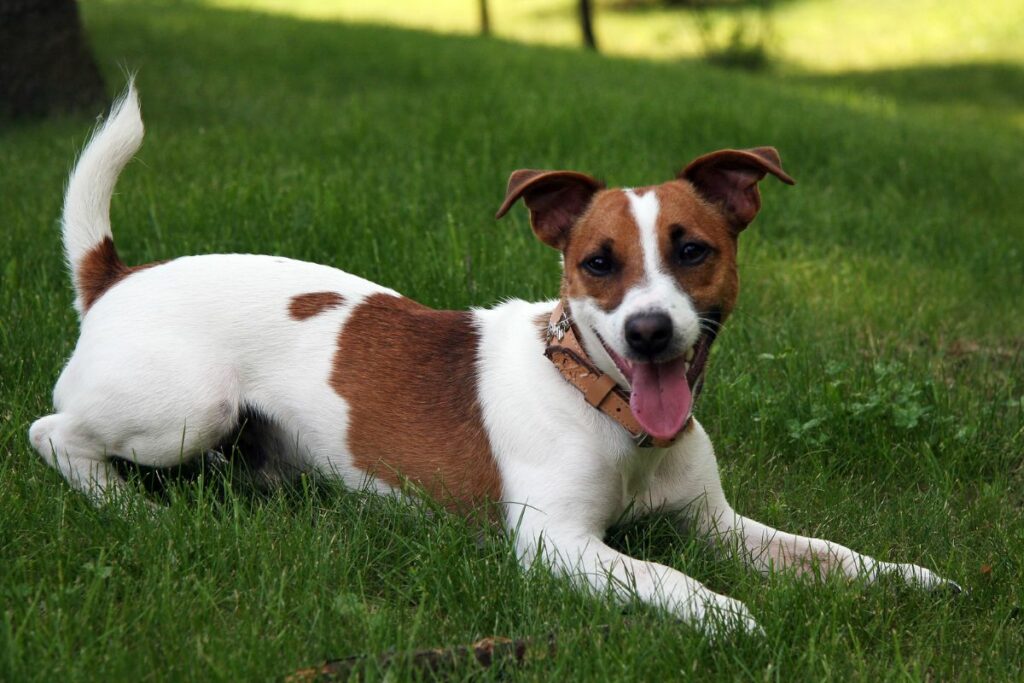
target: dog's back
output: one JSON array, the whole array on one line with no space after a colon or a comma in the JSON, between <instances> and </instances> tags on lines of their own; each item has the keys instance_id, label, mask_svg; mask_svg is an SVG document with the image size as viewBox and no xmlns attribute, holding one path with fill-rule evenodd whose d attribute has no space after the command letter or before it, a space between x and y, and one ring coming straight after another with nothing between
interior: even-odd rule
<instances>
[{"instance_id":1,"label":"dog's back","mask_svg":"<svg viewBox=\"0 0 1024 683\"><path fill-rule=\"evenodd\" d=\"M181 257L165 263L128 266L116 251L109 215L110 202L118 176L142 144L143 128L136 90L132 83L87 144L68 181L62 221L64 249L75 291L75 306L81 316L81 332L76 348L54 389L55 414L38 419L30 429L31 444L72 483L97 497L121 482L107 466L111 455L153 467L173 466L230 438L247 414L258 412L290 467L330 470L357 484L366 478L367 472L353 468L345 450L348 406L329 381L338 358L339 332L350 315L369 295L398 296L394 291L331 267L272 256L228 254Z\"/></svg>"},{"instance_id":2,"label":"dog's back","mask_svg":"<svg viewBox=\"0 0 1024 683\"><path fill-rule=\"evenodd\" d=\"M108 465L112 456L150 467L170 467L236 439L240 427L259 431L262 455L272 458L275 472L313 470L341 477L353 487L368 483L382 491L400 488L405 477L440 495L465 502L500 498L499 478L478 405L476 373L477 317L473 312L432 311L377 284L327 266L273 256L222 254L182 257L163 263L129 266L117 254L109 217L110 200L119 174L141 145L143 130L136 91L131 85L86 146L70 178L64 204L63 237L82 328L76 349L53 390L56 413L37 420L29 431L33 446L74 485L98 499L123 481Z\"/></svg>"}]
</instances>

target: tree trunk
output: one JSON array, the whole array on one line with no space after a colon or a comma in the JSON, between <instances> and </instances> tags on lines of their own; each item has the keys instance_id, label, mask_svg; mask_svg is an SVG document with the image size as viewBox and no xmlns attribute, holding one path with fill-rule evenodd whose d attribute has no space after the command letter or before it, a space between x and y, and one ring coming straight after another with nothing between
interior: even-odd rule
<instances>
[{"instance_id":1,"label":"tree trunk","mask_svg":"<svg viewBox=\"0 0 1024 683\"><path fill-rule=\"evenodd\" d=\"M491 30L488 4L488 0L479 0L481 35L486 36L490 35Z\"/></svg>"},{"instance_id":2,"label":"tree trunk","mask_svg":"<svg viewBox=\"0 0 1024 683\"><path fill-rule=\"evenodd\" d=\"M597 50L597 46L595 36L593 30L592 5L591 0L580 0L579 5L579 10L583 40L586 47L592 50Z\"/></svg>"},{"instance_id":3,"label":"tree trunk","mask_svg":"<svg viewBox=\"0 0 1024 683\"><path fill-rule=\"evenodd\" d=\"M75 0L0 0L0 117L19 118L39 118L50 114L83 111L98 113L107 102L103 81L84 36Z\"/></svg>"}]
</instances>

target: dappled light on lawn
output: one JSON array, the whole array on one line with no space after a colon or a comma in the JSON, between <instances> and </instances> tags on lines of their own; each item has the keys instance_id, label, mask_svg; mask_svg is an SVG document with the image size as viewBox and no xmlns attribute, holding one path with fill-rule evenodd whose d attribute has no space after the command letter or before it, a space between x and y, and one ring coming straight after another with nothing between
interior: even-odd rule
<instances>
[{"instance_id":1,"label":"dappled light on lawn","mask_svg":"<svg viewBox=\"0 0 1024 683\"><path fill-rule=\"evenodd\" d=\"M594 4L596 40L603 54L662 60L707 60L714 64L768 71L772 78L811 85L818 95L876 109L888 103L943 111L954 118L1024 128L1020 83L1024 80L1024 1L1000 0L966 3L949 0L860 0L764 0L734 3L709 1L710 9L701 12L658 0L600 0ZM323 21L377 24L445 33L476 35L480 33L479 6L477 0L339 0L205 0L211 6L273 13ZM581 33L575 0L488 0L491 36L524 43L581 48Z\"/></svg>"},{"instance_id":2,"label":"dappled light on lawn","mask_svg":"<svg viewBox=\"0 0 1024 683\"><path fill-rule=\"evenodd\" d=\"M977 2L942 0L775 0L771 2L751 2L709 10L718 32L729 32L741 21L754 28L761 5L769 5L771 34L768 47L778 62L813 71L841 72L935 63L966 63L995 61L1024 62L1024 4L1016 0L985 0ZM384 24L442 32L479 33L479 9L477 0L207 0L209 5L286 14L303 18ZM596 0L595 15L598 43L604 53L627 56L672 59L700 56L699 28L693 14L681 6L653 0ZM500 37L530 43L580 46L580 34L575 0L489 0L491 32Z\"/></svg>"}]
</instances>

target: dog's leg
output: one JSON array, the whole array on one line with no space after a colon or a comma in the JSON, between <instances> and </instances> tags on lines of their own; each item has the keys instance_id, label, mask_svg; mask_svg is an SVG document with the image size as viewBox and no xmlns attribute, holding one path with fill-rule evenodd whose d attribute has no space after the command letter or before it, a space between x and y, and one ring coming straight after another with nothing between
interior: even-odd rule
<instances>
[{"instance_id":1,"label":"dog's leg","mask_svg":"<svg viewBox=\"0 0 1024 683\"><path fill-rule=\"evenodd\" d=\"M86 430L67 414L57 413L39 419L33 423L29 431L31 444L46 462L60 472L69 483L98 503L102 501L124 483L112 468L108 456L104 453L102 444L97 443Z\"/></svg>"},{"instance_id":2,"label":"dog's leg","mask_svg":"<svg viewBox=\"0 0 1024 683\"><path fill-rule=\"evenodd\" d=\"M636 559L615 550L604 543L599 534L567 529L546 529L529 532L520 524L516 538L520 557L525 566L539 560L557 573L567 577L577 586L601 596L610 596L623 605L635 600L663 609L683 621L714 635L736 630L754 633L761 631L744 604L734 599L715 593L697 581L670 567Z\"/></svg>"},{"instance_id":3,"label":"dog's leg","mask_svg":"<svg viewBox=\"0 0 1024 683\"><path fill-rule=\"evenodd\" d=\"M775 529L730 511L719 511L719 515L706 517L701 524L715 544L730 554L738 555L751 567L766 574L775 569L790 569L799 574L809 574L824 577L835 573L851 578L861 578L872 583L883 575L895 576L910 584L928 588L948 585L952 588L959 588L927 569L913 564L883 562L856 552L840 544L820 539L792 534Z\"/></svg>"},{"instance_id":4,"label":"dog's leg","mask_svg":"<svg viewBox=\"0 0 1024 683\"><path fill-rule=\"evenodd\" d=\"M834 573L873 582L881 575L894 575L909 583L928 588L943 586L958 589L955 583L943 579L928 569L916 565L882 562L830 541L792 534L772 528L736 513L727 501L721 486L716 459L710 441L701 427L695 421L693 433L666 459L653 484L648 501L653 505L681 511L689 523L699 532L707 535L717 549L725 555L739 558L750 567L762 573L789 568L800 574L813 574L824 577Z\"/></svg>"},{"instance_id":5,"label":"dog's leg","mask_svg":"<svg viewBox=\"0 0 1024 683\"><path fill-rule=\"evenodd\" d=\"M29 430L30 442L45 461L60 472L71 485L87 494L97 504L104 503L111 493L124 487L124 480L112 469L111 458L117 457L148 467L166 468L178 465L214 446L233 428L238 419L237 392L204 362L169 364L169 370L158 374L151 372L140 379L138 368L147 366L143 361L122 353L122 362L112 369L109 363L76 364L74 357L58 382L55 399L59 412L37 420Z\"/></svg>"}]
</instances>

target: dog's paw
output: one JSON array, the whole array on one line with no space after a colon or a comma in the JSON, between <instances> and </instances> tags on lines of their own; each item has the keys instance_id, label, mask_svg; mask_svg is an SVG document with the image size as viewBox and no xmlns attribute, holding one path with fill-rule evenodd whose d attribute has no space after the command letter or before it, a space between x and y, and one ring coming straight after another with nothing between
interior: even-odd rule
<instances>
[{"instance_id":1,"label":"dog's paw","mask_svg":"<svg viewBox=\"0 0 1024 683\"><path fill-rule=\"evenodd\" d=\"M683 608L682 619L700 629L712 639L738 634L764 636L764 631L757 623L744 603L705 589L692 597Z\"/></svg>"},{"instance_id":2,"label":"dog's paw","mask_svg":"<svg viewBox=\"0 0 1024 683\"><path fill-rule=\"evenodd\" d=\"M899 564L883 565L882 572L890 573L902 578L908 585L934 592L956 595L963 592L962 587L955 582L944 578L930 570L920 566L909 564Z\"/></svg>"}]
</instances>

